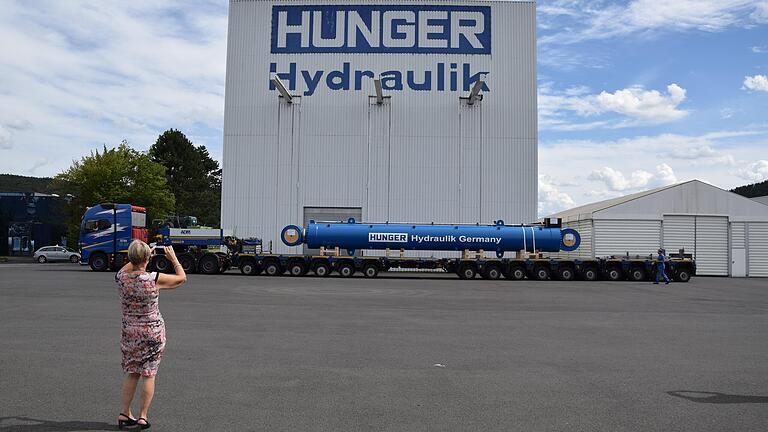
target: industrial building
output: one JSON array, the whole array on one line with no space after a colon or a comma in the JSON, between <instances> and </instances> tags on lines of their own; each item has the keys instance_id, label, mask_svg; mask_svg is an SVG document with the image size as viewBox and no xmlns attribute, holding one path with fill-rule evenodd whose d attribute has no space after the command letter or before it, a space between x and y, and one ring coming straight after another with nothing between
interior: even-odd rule
<instances>
[{"instance_id":1,"label":"industrial building","mask_svg":"<svg viewBox=\"0 0 768 432\"><path fill-rule=\"evenodd\" d=\"M749 277L768 276L768 206L697 180L690 181L578 207L550 216L562 218L564 226L578 230L581 236L581 245L576 251L560 254L564 256L601 257L615 255L650 255L662 246L669 253L676 253L682 248L696 259L698 275Z\"/></svg>"},{"instance_id":2,"label":"industrial building","mask_svg":"<svg viewBox=\"0 0 768 432\"><path fill-rule=\"evenodd\" d=\"M430 1L426 2L344 1L308 2L256 0L231 0L229 14L223 157L222 225L239 237L259 236L277 252L303 252L299 247L285 247L279 239L280 230L287 224L307 225L308 220L346 220L350 217L367 222L490 223L501 218L510 223L533 222L537 216L537 115L535 8L534 1Z\"/></svg>"}]
</instances>

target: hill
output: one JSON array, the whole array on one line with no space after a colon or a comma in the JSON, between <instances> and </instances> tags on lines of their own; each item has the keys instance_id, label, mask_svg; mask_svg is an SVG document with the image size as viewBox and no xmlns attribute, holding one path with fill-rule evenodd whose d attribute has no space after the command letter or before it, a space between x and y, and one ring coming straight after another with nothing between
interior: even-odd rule
<instances>
[{"instance_id":1,"label":"hill","mask_svg":"<svg viewBox=\"0 0 768 432\"><path fill-rule=\"evenodd\" d=\"M768 195L768 180L765 181L738 187L730 191L746 197L750 198Z\"/></svg>"},{"instance_id":2,"label":"hill","mask_svg":"<svg viewBox=\"0 0 768 432\"><path fill-rule=\"evenodd\" d=\"M51 193L51 188L52 178L44 177L31 177L8 174L0 174L0 192L28 192Z\"/></svg>"}]
</instances>

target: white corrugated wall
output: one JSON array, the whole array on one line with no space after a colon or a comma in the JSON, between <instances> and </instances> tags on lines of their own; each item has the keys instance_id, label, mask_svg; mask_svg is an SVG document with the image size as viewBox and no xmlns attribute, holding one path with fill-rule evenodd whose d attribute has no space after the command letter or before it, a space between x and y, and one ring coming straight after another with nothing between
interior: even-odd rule
<instances>
[{"instance_id":1,"label":"white corrugated wall","mask_svg":"<svg viewBox=\"0 0 768 432\"><path fill-rule=\"evenodd\" d=\"M362 207L365 221L472 223L502 219L509 223L536 221L537 195L537 134L535 10L534 2L428 1L424 4L490 5L492 12L492 55L376 54L270 54L271 5L294 2L250 0L230 2L225 113L222 202L222 226L233 230L238 237L259 236L266 242L273 240L277 251L289 251L278 239L282 226L302 221L304 207ZM374 94L372 80L359 91L332 91L322 86L293 105L278 100L277 92L269 90L270 63L277 63L279 73L286 73L290 62L297 63L297 70L338 70L348 61L352 69L379 71L393 70L434 71L437 63L471 64L471 71L490 71L487 81L491 91L484 94L484 99L470 107L458 99L468 92L385 91L391 98L382 105L371 104L368 96ZM410 2L338 2L330 0L324 4L414 4ZM294 93L301 94L306 90L299 78Z\"/></svg>"},{"instance_id":2,"label":"white corrugated wall","mask_svg":"<svg viewBox=\"0 0 768 432\"><path fill-rule=\"evenodd\" d=\"M696 249L695 253L696 267L697 275L725 276L729 275L728 227L728 218L716 216L696 216Z\"/></svg>"},{"instance_id":3,"label":"white corrugated wall","mask_svg":"<svg viewBox=\"0 0 768 432\"><path fill-rule=\"evenodd\" d=\"M743 277L747 276L746 234L746 227L744 222L733 222L731 226L731 270L730 275L734 277Z\"/></svg>"},{"instance_id":4,"label":"white corrugated wall","mask_svg":"<svg viewBox=\"0 0 768 432\"><path fill-rule=\"evenodd\" d=\"M595 256L600 257L629 254L646 256L655 254L661 244L661 221L643 220L594 220L594 234Z\"/></svg>"},{"instance_id":5,"label":"white corrugated wall","mask_svg":"<svg viewBox=\"0 0 768 432\"><path fill-rule=\"evenodd\" d=\"M762 222L751 222L747 224L748 230L747 242L748 244L748 265L750 277L768 277L768 223Z\"/></svg>"}]
</instances>

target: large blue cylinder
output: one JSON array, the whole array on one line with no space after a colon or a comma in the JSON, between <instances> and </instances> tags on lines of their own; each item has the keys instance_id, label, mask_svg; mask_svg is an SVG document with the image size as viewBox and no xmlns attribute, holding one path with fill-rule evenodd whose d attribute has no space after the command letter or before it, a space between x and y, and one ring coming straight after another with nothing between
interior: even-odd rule
<instances>
[{"instance_id":1,"label":"large blue cylinder","mask_svg":"<svg viewBox=\"0 0 768 432\"><path fill-rule=\"evenodd\" d=\"M327 247L326 248L338 247L352 251L359 249L393 249L446 251L477 250L495 251L500 256L505 252L511 252L523 250L530 251L557 252L561 250L571 251L578 247L580 240L578 233L573 229L548 228L537 226L515 226L505 225L501 222L494 225L431 225L389 224L339 223L317 223L311 221L305 229L292 225L286 226L280 236L286 245L293 246L304 243L311 248Z\"/></svg>"}]
</instances>

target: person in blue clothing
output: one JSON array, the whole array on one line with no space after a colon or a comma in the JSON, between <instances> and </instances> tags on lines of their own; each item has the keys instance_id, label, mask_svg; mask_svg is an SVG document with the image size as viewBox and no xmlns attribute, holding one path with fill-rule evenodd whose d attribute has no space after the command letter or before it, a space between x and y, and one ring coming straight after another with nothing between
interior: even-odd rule
<instances>
[{"instance_id":1,"label":"person in blue clothing","mask_svg":"<svg viewBox=\"0 0 768 432\"><path fill-rule=\"evenodd\" d=\"M659 280L663 277L665 284L669 284L670 280L666 274L665 269L665 264L666 258L664 249L659 249L658 252L657 262L656 269L657 267L656 278L654 284L659 284Z\"/></svg>"}]
</instances>

